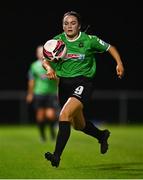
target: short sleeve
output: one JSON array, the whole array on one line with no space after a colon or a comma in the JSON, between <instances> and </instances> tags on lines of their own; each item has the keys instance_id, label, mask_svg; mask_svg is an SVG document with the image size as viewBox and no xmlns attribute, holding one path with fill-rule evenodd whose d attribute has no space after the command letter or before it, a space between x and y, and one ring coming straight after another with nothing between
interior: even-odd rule
<instances>
[{"instance_id":1,"label":"short sleeve","mask_svg":"<svg viewBox=\"0 0 143 180\"><path fill-rule=\"evenodd\" d=\"M110 46L110 45L111 44L107 43L98 37L96 36L91 35L93 36L90 36L91 42L91 47L97 52L104 52L108 50Z\"/></svg>"}]
</instances>

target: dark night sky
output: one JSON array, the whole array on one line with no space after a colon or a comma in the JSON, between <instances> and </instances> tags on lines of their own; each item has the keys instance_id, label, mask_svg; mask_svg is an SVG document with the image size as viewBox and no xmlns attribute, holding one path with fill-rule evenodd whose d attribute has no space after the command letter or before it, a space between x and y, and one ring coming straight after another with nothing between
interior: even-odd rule
<instances>
[{"instance_id":1,"label":"dark night sky","mask_svg":"<svg viewBox=\"0 0 143 180\"><path fill-rule=\"evenodd\" d=\"M121 2L107 3L102 2L97 4L95 1L89 1L86 3L80 0L70 1L54 1L51 6L46 2L42 1L33 4L33 6L19 1L11 1L7 4L0 6L1 34L0 32L1 40L1 64L0 77L1 85L0 90L25 90L27 85L27 71L30 64L35 58L35 49L38 44L44 43L53 36L62 32L62 16L66 11L75 10L81 14L83 22L83 27L89 24L90 26L89 33L95 34L104 40L116 46L120 53L125 66L125 76L122 80L118 80L115 74L115 63L108 53L97 55L97 74L95 80L95 88L100 89L112 89L143 90L142 75L143 56L142 53L142 16L143 8L137 2L125 5Z\"/></svg>"}]
</instances>

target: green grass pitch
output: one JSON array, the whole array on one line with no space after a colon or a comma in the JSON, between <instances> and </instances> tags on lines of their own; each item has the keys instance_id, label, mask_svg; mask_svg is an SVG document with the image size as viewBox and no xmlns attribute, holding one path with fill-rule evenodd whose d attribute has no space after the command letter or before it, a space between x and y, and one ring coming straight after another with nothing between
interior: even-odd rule
<instances>
[{"instance_id":1,"label":"green grass pitch","mask_svg":"<svg viewBox=\"0 0 143 180\"><path fill-rule=\"evenodd\" d=\"M61 161L59 168L51 167L50 163L44 159L44 153L48 151L53 151L55 143L49 138L46 143L40 142L38 130L36 126L7 126L0 126L0 179L139 179L143 178L143 126L131 125L122 126L116 125L107 125L101 129L106 127L111 131L111 135L109 139L109 148L108 152L104 155L100 154L99 147L97 140L82 133L72 129L71 135L66 147L62 156ZM47 128L47 135L49 135L49 132Z\"/></svg>"}]
</instances>

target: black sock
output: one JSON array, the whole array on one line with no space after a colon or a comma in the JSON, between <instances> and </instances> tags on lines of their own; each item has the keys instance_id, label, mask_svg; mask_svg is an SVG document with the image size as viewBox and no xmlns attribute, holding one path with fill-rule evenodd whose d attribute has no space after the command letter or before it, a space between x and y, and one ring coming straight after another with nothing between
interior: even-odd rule
<instances>
[{"instance_id":1,"label":"black sock","mask_svg":"<svg viewBox=\"0 0 143 180\"><path fill-rule=\"evenodd\" d=\"M52 140L54 140L56 137L56 129L55 128L57 121L53 120L49 121L48 123L50 130L50 132Z\"/></svg>"},{"instance_id":2,"label":"black sock","mask_svg":"<svg viewBox=\"0 0 143 180\"><path fill-rule=\"evenodd\" d=\"M68 140L70 136L70 131L71 129L70 122L66 121L60 121L59 124L59 129L57 138L56 145L54 153L56 156L60 157L63 151Z\"/></svg>"},{"instance_id":3,"label":"black sock","mask_svg":"<svg viewBox=\"0 0 143 180\"><path fill-rule=\"evenodd\" d=\"M80 130L87 134L96 138L99 140L101 139L102 134L102 130L98 129L91 121L87 121L86 124L85 128L82 130Z\"/></svg>"},{"instance_id":4,"label":"black sock","mask_svg":"<svg viewBox=\"0 0 143 180\"><path fill-rule=\"evenodd\" d=\"M41 138L44 140L46 140L45 129L45 122L44 121L42 122L38 122L38 126Z\"/></svg>"}]
</instances>

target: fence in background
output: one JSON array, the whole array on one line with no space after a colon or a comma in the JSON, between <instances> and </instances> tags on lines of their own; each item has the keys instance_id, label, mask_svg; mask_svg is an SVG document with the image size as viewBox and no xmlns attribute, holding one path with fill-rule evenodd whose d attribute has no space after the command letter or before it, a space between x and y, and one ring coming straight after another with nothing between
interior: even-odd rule
<instances>
[{"instance_id":1,"label":"fence in background","mask_svg":"<svg viewBox=\"0 0 143 180\"><path fill-rule=\"evenodd\" d=\"M141 91L123 91L103 90L98 90L93 92L92 97L92 101L91 106L89 109L89 115L92 114L92 119L97 118L105 121L118 123L123 124L125 124L130 122L139 123L137 122L142 122L143 116L143 92ZM28 123L30 122L29 117L29 112L28 107L25 101L26 93L25 91L0 91L0 122L3 123Z\"/></svg>"}]
</instances>

